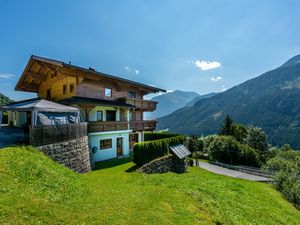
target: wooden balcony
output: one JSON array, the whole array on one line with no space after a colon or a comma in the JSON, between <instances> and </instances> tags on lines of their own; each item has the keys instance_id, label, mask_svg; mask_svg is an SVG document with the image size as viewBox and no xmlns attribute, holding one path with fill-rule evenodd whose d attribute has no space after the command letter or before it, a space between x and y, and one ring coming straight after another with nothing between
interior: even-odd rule
<instances>
[{"instance_id":1,"label":"wooden balcony","mask_svg":"<svg viewBox=\"0 0 300 225\"><path fill-rule=\"evenodd\" d=\"M142 121L130 121L130 129L134 131L151 131L155 130L156 126L157 120L146 120Z\"/></svg>"},{"instance_id":2,"label":"wooden balcony","mask_svg":"<svg viewBox=\"0 0 300 225\"><path fill-rule=\"evenodd\" d=\"M106 122L101 121L93 122L95 121L91 121L89 122L88 123L88 131L91 132L98 132L113 131L124 130L128 130L128 122L126 121L124 122L123 120L122 122L118 121L104 121Z\"/></svg>"},{"instance_id":3,"label":"wooden balcony","mask_svg":"<svg viewBox=\"0 0 300 225\"><path fill-rule=\"evenodd\" d=\"M125 97L117 99L127 104L133 105L137 108L135 109L140 109L144 111L154 111L156 110L156 106L157 102L155 101L140 99L132 98L127 98Z\"/></svg>"}]
</instances>

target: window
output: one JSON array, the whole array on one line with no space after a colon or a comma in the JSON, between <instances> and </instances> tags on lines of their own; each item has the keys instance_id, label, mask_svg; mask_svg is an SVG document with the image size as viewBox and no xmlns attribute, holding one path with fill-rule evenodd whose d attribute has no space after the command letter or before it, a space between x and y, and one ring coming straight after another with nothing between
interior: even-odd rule
<instances>
[{"instance_id":1,"label":"window","mask_svg":"<svg viewBox=\"0 0 300 225\"><path fill-rule=\"evenodd\" d=\"M63 94L65 95L67 92L67 85L63 85Z\"/></svg>"},{"instance_id":2,"label":"window","mask_svg":"<svg viewBox=\"0 0 300 225\"><path fill-rule=\"evenodd\" d=\"M96 113L97 121L103 121L103 111L99 110L98 109Z\"/></svg>"},{"instance_id":3,"label":"window","mask_svg":"<svg viewBox=\"0 0 300 225\"><path fill-rule=\"evenodd\" d=\"M105 88L105 97L112 97L112 89L110 88Z\"/></svg>"},{"instance_id":4,"label":"window","mask_svg":"<svg viewBox=\"0 0 300 225\"><path fill-rule=\"evenodd\" d=\"M46 99L51 100L52 96L51 98L51 89L49 89L47 90Z\"/></svg>"},{"instance_id":5,"label":"window","mask_svg":"<svg viewBox=\"0 0 300 225\"><path fill-rule=\"evenodd\" d=\"M131 111L129 111L129 121L132 121L133 119L133 112Z\"/></svg>"},{"instance_id":6,"label":"window","mask_svg":"<svg viewBox=\"0 0 300 225\"><path fill-rule=\"evenodd\" d=\"M107 110L106 113L106 121L116 121L116 111L112 110Z\"/></svg>"},{"instance_id":7,"label":"window","mask_svg":"<svg viewBox=\"0 0 300 225\"><path fill-rule=\"evenodd\" d=\"M102 139L104 140L100 140L100 150L107 149L113 148L112 147L112 139Z\"/></svg>"},{"instance_id":8,"label":"window","mask_svg":"<svg viewBox=\"0 0 300 225\"><path fill-rule=\"evenodd\" d=\"M129 98L136 98L136 93L132 91L129 91L128 94Z\"/></svg>"},{"instance_id":9,"label":"window","mask_svg":"<svg viewBox=\"0 0 300 225\"><path fill-rule=\"evenodd\" d=\"M75 84L74 86L74 84L70 84L70 93L73 93L74 89Z\"/></svg>"},{"instance_id":10,"label":"window","mask_svg":"<svg viewBox=\"0 0 300 225\"><path fill-rule=\"evenodd\" d=\"M131 133L133 134L129 134L129 142L138 142L138 133Z\"/></svg>"}]
</instances>

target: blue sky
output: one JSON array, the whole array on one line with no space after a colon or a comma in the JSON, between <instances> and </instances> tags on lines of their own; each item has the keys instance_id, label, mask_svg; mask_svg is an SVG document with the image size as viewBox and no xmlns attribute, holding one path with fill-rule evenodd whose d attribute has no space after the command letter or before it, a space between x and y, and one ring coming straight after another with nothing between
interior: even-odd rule
<instances>
[{"instance_id":1,"label":"blue sky","mask_svg":"<svg viewBox=\"0 0 300 225\"><path fill-rule=\"evenodd\" d=\"M201 94L221 91L261 74L282 64L291 57L300 53L300 1L254 0L250 1L242 0L218 0L202 1L198 0L148 1L137 0L115 1L79 1L75 0L27 1L0 0L0 92L16 100L32 97L33 94L14 91L14 87L31 54L57 59L77 65L87 67L91 66L97 70L170 90L186 90L195 91Z\"/></svg>"}]
</instances>

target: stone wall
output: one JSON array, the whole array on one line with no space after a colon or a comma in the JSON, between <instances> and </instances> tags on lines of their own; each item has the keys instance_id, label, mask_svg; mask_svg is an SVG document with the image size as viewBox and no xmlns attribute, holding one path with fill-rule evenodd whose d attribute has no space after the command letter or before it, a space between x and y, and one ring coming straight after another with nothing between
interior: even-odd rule
<instances>
[{"instance_id":1,"label":"stone wall","mask_svg":"<svg viewBox=\"0 0 300 225\"><path fill-rule=\"evenodd\" d=\"M148 174L157 173L176 172L181 173L186 171L188 166L187 162L183 159L182 160L178 158L178 157L171 154L164 156L154 160L144 165L137 170L137 171L141 173L146 173Z\"/></svg>"},{"instance_id":2,"label":"stone wall","mask_svg":"<svg viewBox=\"0 0 300 225\"><path fill-rule=\"evenodd\" d=\"M62 142L36 147L50 157L55 161L71 169L76 172L81 173L85 173L90 171L91 169L88 142L88 137L86 136L84 137L64 142Z\"/></svg>"}]
</instances>

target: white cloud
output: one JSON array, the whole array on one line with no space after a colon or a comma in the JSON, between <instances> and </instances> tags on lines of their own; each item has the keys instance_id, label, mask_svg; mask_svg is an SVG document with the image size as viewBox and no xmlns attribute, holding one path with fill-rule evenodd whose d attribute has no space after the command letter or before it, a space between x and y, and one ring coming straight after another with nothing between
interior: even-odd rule
<instances>
[{"instance_id":1,"label":"white cloud","mask_svg":"<svg viewBox=\"0 0 300 225\"><path fill-rule=\"evenodd\" d=\"M126 66L123 68L127 71L132 71L136 74L139 75L140 72L139 69L133 69L128 66Z\"/></svg>"},{"instance_id":2,"label":"white cloud","mask_svg":"<svg viewBox=\"0 0 300 225\"><path fill-rule=\"evenodd\" d=\"M219 81L223 78L219 76L214 76L216 77L211 77L210 79L215 82Z\"/></svg>"},{"instance_id":3,"label":"white cloud","mask_svg":"<svg viewBox=\"0 0 300 225\"><path fill-rule=\"evenodd\" d=\"M194 63L196 67L200 68L202 70L207 70L214 69L220 67L221 67L221 63L216 61L204 61L196 60Z\"/></svg>"},{"instance_id":4,"label":"white cloud","mask_svg":"<svg viewBox=\"0 0 300 225\"><path fill-rule=\"evenodd\" d=\"M221 92L226 91L227 90L223 84L221 87Z\"/></svg>"},{"instance_id":5,"label":"white cloud","mask_svg":"<svg viewBox=\"0 0 300 225\"><path fill-rule=\"evenodd\" d=\"M0 73L0 78L9 79L14 77L16 75L4 73Z\"/></svg>"}]
</instances>

